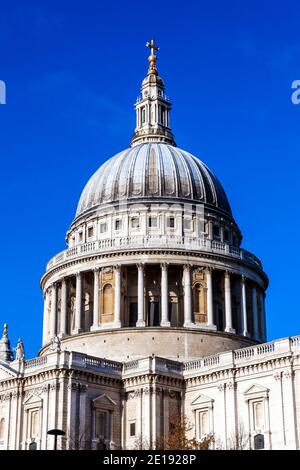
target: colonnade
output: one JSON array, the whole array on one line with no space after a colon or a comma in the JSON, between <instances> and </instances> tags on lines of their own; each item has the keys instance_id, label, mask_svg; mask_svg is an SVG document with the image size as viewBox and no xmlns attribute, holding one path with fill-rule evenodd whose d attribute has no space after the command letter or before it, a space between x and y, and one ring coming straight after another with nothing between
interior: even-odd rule
<instances>
[{"instance_id":1,"label":"colonnade","mask_svg":"<svg viewBox=\"0 0 300 470\"><path fill-rule=\"evenodd\" d=\"M56 335L65 336L67 332L68 319L67 294L67 280L64 278L50 285L44 295L44 314L43 345ZM217 330L214 308L213 273L213 268L205 268L206 278L206 323L195 323L193 308L193 293L192 272L193 266L186 264L182 266L183 306L183 326L188 328L197 327L213 331ZM100 268L94 269L93 295L93 323L90 330L94 331L104 327L119 328L123 326L121 317L122 307L122 267L119 265L112 268L114 273L114 322L108 325L101 325L99 319L99 280ZM265 318L264 293L259 286L251 281L251 304L252 326L251 337L257 340L265 340L266 333L265 328ZM169 310L169 291L168 272L169 264L161 263L160 268L161 272L160 289L160 327L170 327ZM146 327L145 290L146 265L140 262L137 266L137 318L136 327ZM232 273L227 270L223 272L224 278L224 332L236 334L233 324L232 291ZM82 321L83 271L76 273L76 280L75 323L70 334L77 334L83 331ZM239 333L246 337L250 337L247 307L246 286L249 281L242 275L240 279L240 320L241 328ZM61 289L60 322L59 332L57 330L57 321L58 285ZM51 304L50 319L48 313L48 302L51 295Z\"/></svg>"}]
</instances>

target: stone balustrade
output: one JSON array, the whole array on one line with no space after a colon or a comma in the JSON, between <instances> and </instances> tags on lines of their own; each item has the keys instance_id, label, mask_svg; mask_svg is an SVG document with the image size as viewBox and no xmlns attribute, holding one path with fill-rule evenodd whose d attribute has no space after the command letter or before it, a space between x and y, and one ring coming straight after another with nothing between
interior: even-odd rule
<instances>
[{"instance_id":1,"label":"stone balustrade","mask_svg":"<svg viewBox=\"0 0 300 470\"><path fill-rule=\"evenodd\" d=\"M162 235L160 236L139 235L127 237L118 237L111 239L107 239L84 243L71 248L66 249L55 256L48 262L46 270L49 270L58 265L74 258L81 257L88 254L106 253L132 249L132 250L143 249L149 249L153 248L162 250L167 249L174 249L192 251L200 251L221 254L234 258L240 259L250 264L262 269L262 265L258 258L246 250L238 248L227 243L211 240L205 238L182 236L170 236Z\"/></svg>"},{"instance_id":2,"label":"stone balustrade","mask_svg":"<svg viewBox=\"0 0 300 470\"><path fill-rule=\"evenodd\" d=\"M28 360L26 360L24 364L24 367L27 371L27 369L31 369L36 367L40 367L46 364L47 364L47 356L43 356L35 358Z\"/></svg>"},{"instance_id":3,"label":"stone balustrade","mask_svg":"<svg viewBox=\"0 0 300 470\"><path fill-rule=\"evenodd\" d=\"M60 353L56 352L43 356L24 361L25 375L27 372L32 373L32 369L50 369L54 367L65 368L70 368L91 369L103 374L116 375L120 377L148 373L168 373L172 375L189 376L197 375L202 372L205 373L213 369L218 369L231 368L248 363L252 359L260 360L279 357L300 353L300 335L295 337L285 338L260 345L240 349L232 351L226 351L215 355L184 362L176 361L155 356L137 359L124 363L86 355L81 353L64 351Z\"/></svg>"},{"instance_id":4,"label":"stone balustrade","mask_svg":"<svg viewBox=\"0 0 300 470\"><path fill-rule=\"evenodd\" d=\"M234 367L244 363L246 363L253 359L259 360L266 358L292 354L294 352L300 352L300 336L295 337L286 338L264 344L221 353L217 355L191 361L184 363L183 370L185 375L191 375L217 367L221 368L228 367Z\"/></svg>"}]
</instances>

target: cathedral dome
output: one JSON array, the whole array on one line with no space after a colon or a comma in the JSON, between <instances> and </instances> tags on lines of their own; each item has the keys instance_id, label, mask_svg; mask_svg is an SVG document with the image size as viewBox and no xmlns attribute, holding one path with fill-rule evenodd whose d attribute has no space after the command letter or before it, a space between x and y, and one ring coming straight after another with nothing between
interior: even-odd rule
<instances>
[{"instance_id":1,"label":"cathedral dome","mask_svg":"<svg viewBox=\"0 0 300 470\"><path fill-rule=\"evenodd\" d=\"M210 205L231 216L231 210L224 189L218 180L203 162L189 153L176 147L162 143L145 143L122 151L104 163L91 178L82 193L77 210L76 217L95 209L101 204L112 203L122 200L134 201L148 199L176 199L193 203L199 202Z\"/></svg>"}]
</instances>

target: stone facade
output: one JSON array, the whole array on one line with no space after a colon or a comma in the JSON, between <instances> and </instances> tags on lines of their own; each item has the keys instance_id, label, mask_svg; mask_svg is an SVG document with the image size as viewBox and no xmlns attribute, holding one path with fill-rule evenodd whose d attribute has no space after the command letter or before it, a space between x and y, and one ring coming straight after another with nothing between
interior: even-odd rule
<instances>
[{"instance_id":1,"label":"stone facade","mask_svg":"<svg viewBox=\"0 0 300 470\"><path fill-rule=\"evenodd\" d=\"M0 344L0 449L53 449L53 437L46 434L49 429L60 428L67 434L59 440L59 449L131 449L136 447L155 448L159 440L167 435L174 416L186 415L192 425L191 436L200 439L209 434L215 437L213 448L234 448L299 449L300 404L299 336L267 343L265 301L268 279L258 258L241 247L242 235L233 217L224 189L206 165L188 152L177 148L170 124L171 101L165 95L164 84L156 69L155 45L151 41L150 67L136 104L137 120L131 146L104 163L87 184L80 198L75 218L66 234L67 248L49 261L41 283L44 299L43 344L37 358L25 361L22 341L18 342L16 358L12 355L6 325Z\"/></svg>"},{"instance_id":2,"label":"stone facade","mask_svg":"<svg viewBox=\"0 0 300 470\"><path fill-rule=\"evenodd\" d=\"M27 361L23 360L0 366L0 449L28 449L35 442L38 449L53 449L53 436L47 436L47 430L57 427L66 430L66 436L59 439L59 449L98 449L104 447L114 449L132 449L141 445L153 448L162 436L168 434L170 422L175 415L185 414L193 426L192 433L199 439L212 432L216 438L213 447L220 449L236 448L236 438L241 437L244 449L255 448L258 444L266 449L299 449L300 403L300 336L235 350L228 351L194 360L181 362L155 356L146 357L122 363L75 352L54 352Z\"/></svg>"}]
</instances>

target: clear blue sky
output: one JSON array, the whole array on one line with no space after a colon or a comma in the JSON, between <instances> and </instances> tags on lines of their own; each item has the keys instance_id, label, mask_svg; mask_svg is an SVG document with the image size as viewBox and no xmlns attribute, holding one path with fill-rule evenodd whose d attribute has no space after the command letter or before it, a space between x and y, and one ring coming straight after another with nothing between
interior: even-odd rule
<instances>
[{"instance_id":1,"label":"clear blue sky","mask_svg":"<svg viewBox=\"0 0 300 470\"><path fill-rule=\"evenodd\" d=\"M135 123L133 105L147 68L146 40L155 37L160 47L158 67L173 103L172 124L178 145L199 157L215 172L225 187L236 219L244 235L243 246L260 257L270 278L267 300L268 339L300 334L299 283L299 196L300 106L293 105L290 98L292 81L300 78L300 4L296 1L175 1L153 2L131 1L26 1L2 2L0 21L0 78L7 84L7 105L0 105L1 217L0 323L8 322L12 343L22 336L28 357L36 355L41 343L43 307L39 281L48 259L65 247L64 236L72 220L81 191L91 174L109 157L128 146Z\"/></svg>"}]
</instances>

